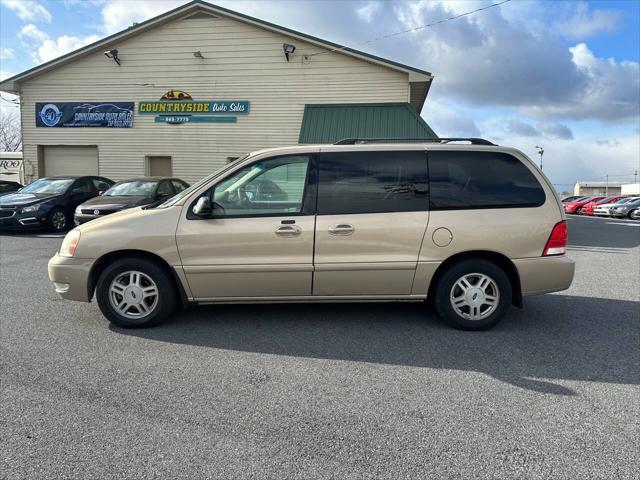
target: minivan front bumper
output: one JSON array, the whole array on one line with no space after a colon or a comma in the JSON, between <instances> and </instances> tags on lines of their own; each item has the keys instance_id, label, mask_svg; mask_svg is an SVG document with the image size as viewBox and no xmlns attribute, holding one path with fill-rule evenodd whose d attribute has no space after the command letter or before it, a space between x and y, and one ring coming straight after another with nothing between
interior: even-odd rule
<instances>
[{"instance_id":1,"label":"minivan front bumper","mask_svg":"<svg viewBox=\"0 0 640 480\"><path fill-rule=\"evenodd\" d=\"M48 262L48 273L50 281L54 283L55 289L59 296L65 299L70 300L86 302L90 301L88 289L88 280L91 268L94 262L94 259L78 259L71 257L63 257L57 254Z\"/></svg>"},{"instance_id":2,"label":"minivan front bumper","mask_svg":"<svg viewBox=\"0 0 640 480\"><path fill-rule=\"evenodd\" d=\"M513 260L520 277L522 296L541 294L565 290L569 288L573 280L575 269L575 265L574 261L565 255L559 255L557 256L552 256L518 259Z\"/></svg>"}]
</instances>

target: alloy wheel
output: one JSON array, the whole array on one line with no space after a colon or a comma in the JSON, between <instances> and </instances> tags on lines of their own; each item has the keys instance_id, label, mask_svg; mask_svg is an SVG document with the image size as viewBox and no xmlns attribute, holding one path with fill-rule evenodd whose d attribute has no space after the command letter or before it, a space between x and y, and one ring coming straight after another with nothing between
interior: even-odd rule
<instances>
[{"instance_id":1,"label":"alloy wheel","mask_svg":"<svg viewBox=\"0 0 640 480\"><path fill-rule=\"evenodd\" d=\"M132 320L145 318L153 311L157 304L159 299L159 293L157 285L149 276L142 272L138 271L125 271L114 278L109 287L109 300L112 307L117 313L127 318Z\"/></svg>"},{"instance_id":2,"label":"alloy wheel","mask_svg":"<svg viewBox=\"0 0 640 480\"><path fill-rule=\"evenodd\" d=\"M492 278L485 274L479 273L470 273L464 275L455 282L450 292L450 302L455 312L460 316L466 319L475 321L484 319L491 315L496 309L500 300L500 293L497 284Z\"/></svg>"},{"instance_id":3,"label":"alloy wheel","mask_svg":"<svg viewBox=\"0 0 640 480\"><path fill-rule=\"evenodd\" d=\"M67 221L65 212L58 210L52 214L51 219L51 224L55 230L63 230L66 226Z\"/></svg>"}]
</instances>

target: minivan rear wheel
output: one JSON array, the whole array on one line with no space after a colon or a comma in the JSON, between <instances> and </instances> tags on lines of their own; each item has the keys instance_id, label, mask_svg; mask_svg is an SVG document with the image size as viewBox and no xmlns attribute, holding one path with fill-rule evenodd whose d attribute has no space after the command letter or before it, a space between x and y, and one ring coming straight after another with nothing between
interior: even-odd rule
<instances>
[{"instance_id":1,"label":"minivan rear wheel","mask_svg":"<svg viewBox=\"0 0 640 480\"><path fill-rule=\"evenodd\" d=\"M501 268L492 262L482 259L468 259L453 265L444 273L438 282L435 293L435 306L438 313L446 322L459 329L468 330L482 330L490 328L499 322L504 316L511 303L512 297L512 287L509 278Z\"/></svg>"},{"instance_id":2,"label":"minivan rear wheel","mask_svg":"<svg viewBox=\"0 0 640 480\"><path fill-rule=\"evenodd\" d=\"M105 317L118 326L126 328L139 328L155 326L168 318L174 312L176 295L172 279L166 271L157 264L147 260L141 259L126 258L117 261L107 267L100 275L96 287L96 296L99 307Z\"/></svg>"}]
</instances>

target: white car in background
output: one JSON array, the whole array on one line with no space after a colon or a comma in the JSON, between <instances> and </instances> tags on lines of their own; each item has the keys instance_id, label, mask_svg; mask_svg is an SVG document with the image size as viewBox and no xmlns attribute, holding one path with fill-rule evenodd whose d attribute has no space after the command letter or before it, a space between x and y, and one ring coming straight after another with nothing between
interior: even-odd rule
<instances>
[{"instance_id":1,"label":"white car in background","mask_svg":"<svg viewBox=\"0 0 640 480\"><path fill-rule=\"evenodd\" d=\"M593 212L595 216L611 216L611 210L615 207L620 206L633 200L634 200L640 197L626 197L620 199L616 202L608 204L599 205L594 208Z\"/></svg>"}]
</instances>

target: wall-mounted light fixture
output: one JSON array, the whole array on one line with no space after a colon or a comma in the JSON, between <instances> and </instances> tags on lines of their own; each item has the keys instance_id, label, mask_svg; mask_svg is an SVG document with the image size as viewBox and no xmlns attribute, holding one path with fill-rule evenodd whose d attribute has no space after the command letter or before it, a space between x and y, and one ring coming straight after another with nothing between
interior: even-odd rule
<instances>
[{"instance_id":1,"label":"wall-mounted light fixture","mask_svg":"<svg viewBox=\"0 0 640 480\"><path fill-rule=\"evenodd\" d=\"M104 55L108 58L113 59L119 66L121 63L118 55L118 51L117 49L113 49L104 52Z\"/></svg>"},{"instance_id":2,"label":"wall-mounted light fixture","mask_svg":"<svg viewBox=\"0 0 640 480\"><path fill-rule=\"evenodd\" d=\"M202 51L196 51L192 53L195 58L203 59L205 58L201 52Z\"/></svg>"},{"instance_id":3,"label":"wall-mounted light fixture","mask_svg":"<svg viewBox=\"0 0 640 480\"><path fill-rule=\"evenodd\" d=\"M296 46L291 44L285 44L287 43L283 44L283 49L287 62L289 62L290 57L294 52L296 50Z\"/></svg>"}]
</instances>

